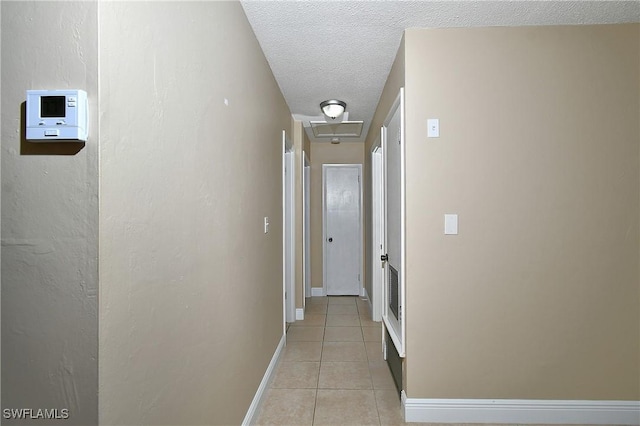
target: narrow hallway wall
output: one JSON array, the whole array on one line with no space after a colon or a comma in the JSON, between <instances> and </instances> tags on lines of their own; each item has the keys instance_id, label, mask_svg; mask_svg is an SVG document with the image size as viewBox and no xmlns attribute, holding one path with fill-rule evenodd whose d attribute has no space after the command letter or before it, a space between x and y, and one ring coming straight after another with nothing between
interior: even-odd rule
<instances>
[{"instance_id":1,"label":"narrow hallway wall","mask_svg":"<svg viewBox=\"0 0 640 426\"><path fill-rule=\"evenodd\" d=\"M2 88L2 319L2 408L68 409L69 420L59 420L66 425L96 425L98 420L98 319L97 315L98 197L98 8L97 2L2 2L1 42L2 58L1 80ZM23 106L26 89L82 89L87 92L90 105L90 134L86 143L30 143L23 139ZM34 420L12 421L3 418L3 424L33 424Z\"/></svg>"},{"instance_id":2,"label":"narrow hallway wall","mask_svg":"<svg viewBox=\"0 0 640 426\"><path fill-rule=\"evenodd\" d=\"M282 129L290 130L291 115L239 2L103 2L101 6L101 97L100 324L100 423L111 425L140 424L237 424L241 423L282 335L282 195L281 191ZM263 217L270 217L270 233L263 233Z\"/></svg>"},{"instance_id":3,"label":"narrow hallway wall","mask_svg":"<svg viewBox=\"0 0 640 426\"><path fill-rule=\"evenodd\" d=\"M407 395L412 398L544 399L559 400L640 400L640 332L639 219L640 84L639 25L635 24L500 28L442 29L411 29L406 31L407 285ZM443 235L443 214L459 213L459 235ZM427 140L424 125L428 117L440 119L440 138Z\"/></svg>"}]
</instances>

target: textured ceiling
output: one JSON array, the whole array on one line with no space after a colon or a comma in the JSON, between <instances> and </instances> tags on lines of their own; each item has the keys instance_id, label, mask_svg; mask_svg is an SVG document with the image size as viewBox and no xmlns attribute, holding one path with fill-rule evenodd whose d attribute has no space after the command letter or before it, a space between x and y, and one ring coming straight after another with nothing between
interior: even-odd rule
<instances>
[{"instance_id":1,"label":"textured ceiling","mask_svg":"<svg viewBox=\"0 0 640 426\"><path fill-rule=\"evenodd\" d=\"M415 27L472 27L640 22L640 1L432 1L318 1L281 1L243 0L242 5L292 113L308 125L308 120L321 118L319 103L327 99L339 99L347 102L348 120L364 120L362 138L351 138L350 141L363 141L366 135L401 39L404 29ZM308 131L311 141L329 141L316 138Z\"/></svg>"}]
</instances>

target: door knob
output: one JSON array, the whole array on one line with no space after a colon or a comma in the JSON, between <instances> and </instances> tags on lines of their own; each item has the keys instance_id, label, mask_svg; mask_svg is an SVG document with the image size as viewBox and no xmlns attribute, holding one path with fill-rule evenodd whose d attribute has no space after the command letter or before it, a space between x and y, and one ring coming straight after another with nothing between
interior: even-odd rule
<instances>
[{"instance_id":1,"label":"door knob","mask_svg":"<svg viewBox=\"0 0 640 426\"><path fill-rule=\"evenodd\" d=\"M385 255L381 255L381 261L388 261L388 254L383 254Z\"/></svg>"},{"instance_id":2,"label":"door knob","mask_svg":"<svg viewBox=\"0 0 640 426\"><path fill-rule=\"evenodd\" d=\"M328 240L328 242L332 242L333 240L333 239L331 236Z\"/></svg>"}]
</instances>

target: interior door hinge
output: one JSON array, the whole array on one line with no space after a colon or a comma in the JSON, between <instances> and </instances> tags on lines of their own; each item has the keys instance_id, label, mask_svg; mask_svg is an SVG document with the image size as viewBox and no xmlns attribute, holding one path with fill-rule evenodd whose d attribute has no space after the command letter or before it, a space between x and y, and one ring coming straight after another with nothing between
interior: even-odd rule
<instances>
[{"instance_id":1,"label":"interior door hinge","mask_svg":"<svg viewBox=\"0 0 640 426\"><path fill-rule=\"evenodd\" d=\"M360 274L358 274L358 281L360 281Z\"/></svg>"},{"instance_id":2,"label":"interior door hinge","mask_svg":"<svg viewBox=\"0 0 640 426\"><path fill-rule=\"evenodd\" d=\"M399 306L399 316L398 320L401 322L402 321L403 313L403 307L401 306Z\"/></svg>"},{"instance_id":3,"label":"interior door hinge","mask_svg":"<svg viewBox=\"0 0 640 426\"><path fill-rule=\"evenodd\" d=\"M358 183L360 183L360 175L358 175Z\"/></svg>"}]
</instances>

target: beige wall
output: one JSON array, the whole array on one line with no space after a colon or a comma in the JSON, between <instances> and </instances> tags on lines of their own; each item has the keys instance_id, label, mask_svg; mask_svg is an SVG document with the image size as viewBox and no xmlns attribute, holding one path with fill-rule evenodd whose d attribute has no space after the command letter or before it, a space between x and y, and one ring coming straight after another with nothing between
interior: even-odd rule
<instances>
[{"instance_id":1,"label":"beige wall","mask_svg":"<svg viewBox=\"0 0 640 426\"><path fill-rule=\"evenodd\" d=\"M403 36L397 53L383 90L366 139L364 149L364 174L363 187L365 214L365 263L364 274L365 278L364 282L370 299L372 297L371 254L372 226L372 206L371 181L372 177L371 166L371 151L374 144L380 135L380 129L399 93L401 87L404 87L405 81L405 59L404 36ZM380 266L380 261L374 261L374 266Z\"/></svg>"},{"instance_id":2,"label":"beige wall","mask_svg":"<svg viewBox=\"0 0 640 426\"><path fill-rule=\"evenodd\" d=\"M363 164L364 156L363 151L364 143L344 142L339 144L321 143L311 143L311 180L310 184L311 188L310 209L311 231L311 287L323 287L323 231L322 208L322 164Z\"/></svg>"},{"instance_id":3,"label":"beige wall","mask_svg":"<svg viewBox=\"0 0 640 426\"><path fill-rule=\"evenodd\" d=\"M407 395L412 398L505 398L581 400L640 400L639 222L640 159L639 25L425 30L406 31L407 187ZM459 213L459 236L443 236L443 214ZM426 118L440 118L440 139L426 139Z\"/></svg>"},{"instance_id":4,"label":"beige wall","mask_svg":"<svg viewBox=\"0 0 640 426\"><path fill-rule=\"evenodd\" d=\"M100 423L111 425L138 424L240 424L282 335L282 224L281 133L291 125L290 113L239 3L213 2L173 3L105 2L100 5L101 102L100 317ZM263 216L270 217L270 233L263 234Z\"/></svg>"},{"instance_id":5,"label":"beige wall","mask_svg":"<svg viewBox=\"0 0 640 426\"><path fill-rule=\"evenodd\" d=\"M98 242L98 7L96 2L1 2L2 56L1 80L2 92L2 330L2 408L68 408L70 419L59 422L69 425L96 425L98 420L98 367L97 264ZM26 89L83 89L87 91L90 107L90 132L87 144L73 143L37 144L23 140L25 93ZM3 424L25 424L4 419Z\"/></svg>"},{"instance_id":6,"label":"beige wall","mask_svg":"<svg viewBox=\"0 0 640 426\"><path fill-rule=\"evenodd\" d=\"M304 135L304 151L307 155L307 156L310 160L311 150L311 142L305 130Z\"/></svg>"}]
</instances>

